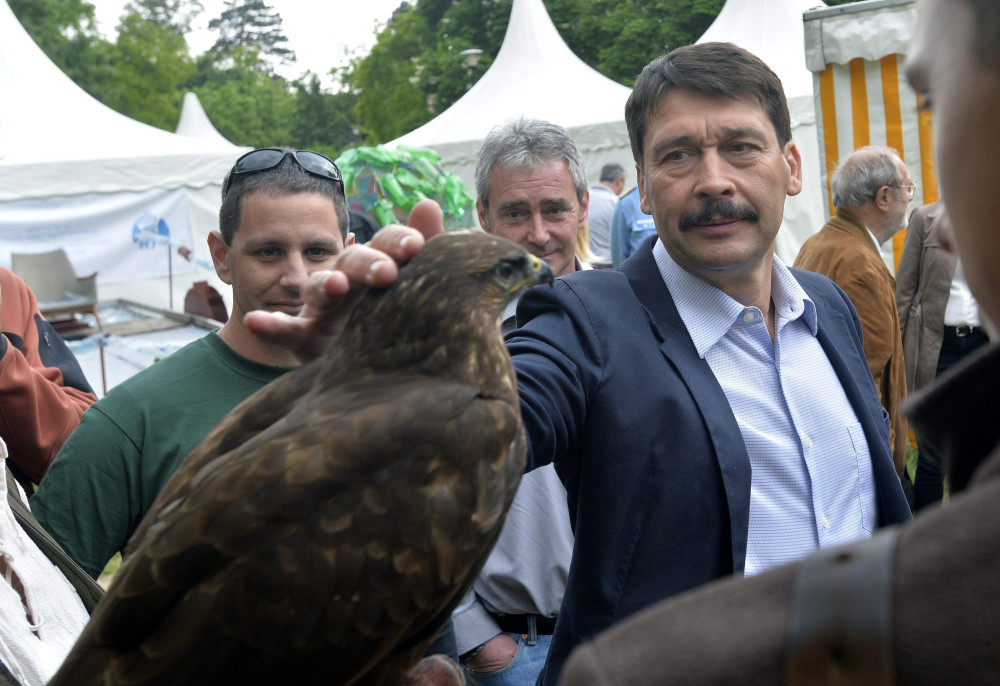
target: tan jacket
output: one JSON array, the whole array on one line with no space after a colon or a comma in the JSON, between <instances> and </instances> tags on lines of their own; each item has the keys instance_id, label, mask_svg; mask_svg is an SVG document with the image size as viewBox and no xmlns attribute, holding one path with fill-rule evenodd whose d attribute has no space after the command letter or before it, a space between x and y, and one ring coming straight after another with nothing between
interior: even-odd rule
<instances>
[{"instance_id":1,"label":"tan jacket","mask_svg":"<svg viewBox=\"0 0 1000 686\"><path fill-rule=\"evenodd\" d=\"M903 252L896 275L896 300L902 336L908 390L912 392L928 385L934 381L943 338L944 317L949 297L951 283L956 269L958 256L941 246L935 221L944 207L939 202L917 208L911 215Z\"/></svg>"},{"instance_id":2,"label":"tan jacket","mask_svg":"<svg viewBox=\"0 0 1000 686\"><path fill-rule=\"evenodd\" d=\"M899 408L907 392L905 366L896 300L895 280L886 266L869 232L861 222L850 213L840 210L819 232L805 241L794 263L795 267L823 274L832 280L845 291L855 307L862 325L864 351L883 406L889 414L892 452L897 474L902 475L905 468L907 442L907 424Z\"/></svg>"}]
</instances>

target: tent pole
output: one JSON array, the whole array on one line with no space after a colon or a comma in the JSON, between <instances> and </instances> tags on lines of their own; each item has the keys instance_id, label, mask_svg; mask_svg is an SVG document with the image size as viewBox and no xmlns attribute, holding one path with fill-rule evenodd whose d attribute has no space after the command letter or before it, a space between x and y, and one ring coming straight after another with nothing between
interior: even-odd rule
<instances>
[{"instance_id":1,"label":"tent pole","mask_svg":"<svg viewBox=\"0 0 1000 686\"><path fill-rule=\"evenodd\" d=\"M172 246L168 241L167 245L168 259L168 277L169 299L169 309L173 311L173 300L172 277Z\"/></svg>"}]
</instances>

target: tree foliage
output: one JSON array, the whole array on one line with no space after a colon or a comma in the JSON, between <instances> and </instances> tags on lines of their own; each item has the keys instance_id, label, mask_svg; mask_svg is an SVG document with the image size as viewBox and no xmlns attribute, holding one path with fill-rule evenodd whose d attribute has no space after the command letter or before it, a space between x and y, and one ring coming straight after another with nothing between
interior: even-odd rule
<instances>
[{"instance_id":1,"label":"tree foliage","mask_svg":"<svg viewBox=\"0 0 1000 686\"><path fill-rule=\"evenodd\" d=\"M371 52L334 71L341 88L337 93L322 89L318 76L310 73L292 82L274 73L275 62L294 59L294 51L281 29L281 16L262 0L227 0L222 13L208 22L219 38L203 55L192 55L184 37L203 8L200 0L129 0L112 42L102 37L96 27L93 6L84 0L8 0L12 10L43 50L70 77L98 99L130 117L169 130L175 129L184 92L194 90L216 128L234 144L256 146L285 145L315 149L337 158L345 148L387 142L428 121L460 98L488 68L500 50L514 0L403 0L381 28ZM585 62L610 78L629 86L646 62L670 49L696 41L716 17L726 0L544 0L545 7L566 43ZM857 0L827 0L829 6ZM469 51L478 52L478 62L469 57Z\"/></svg>"},{"instance_id":2,"label":"tree foliage","mask_svg":"<svg viewBox=\"0 0 1000 686\"><path fill-rule=\"evenodd\" d=\"M183 36L191 30L194 19L203 12L204 8L200 0L132 0L126 7L127 12L138 15L142 18L159 26L173 29Z\"/></svg>"},{"instance_id":3,"label":"tree foliage","mask_svg":"<svg viewBox=\"0 0 1000 686\"><path fill-rule=\"evenodd\" d=\"M226 0L225 7L220 16L209 21L209 29L219 31L219 37L208 51L217 57L228 57L235 48L254 49L261 55L275 58L284 63L294 62L296 58L293 50L287 46L288 40L282 31L282 20L279 14L262 0ZM271 67L267 61L261 61L257 64Z\"/></svg>"},{"instance_id":4,"label":"tree foliage","mask_svg":"<svg viewBox=\"0 0 1000 686\"><path fill-rule=\"evenodd\" d=\"M102 38L96 26L94 7L84 0L8 0L9 6L27 31L43 51L75 82L97 99L105 101L114 87L114 74L112 66L114 58L113 46Z\"/></svg>"},{"instance_id":5,"label":"tree foliage","mask_svg":"<svg viewBox=\"0 0 1000 686\"><path fill-rule=\"evenodd\" d=\"M170 24L158 24L134 13L123 16L118 26L118 36L115 45L117 53L115 86L105 103L123 114L160 128L171 129L175 127L180 115L180 107L183 96L180 86L192 76L195 70L194 60L189 55L183 34Z\"/></svg>"}]
</instances>

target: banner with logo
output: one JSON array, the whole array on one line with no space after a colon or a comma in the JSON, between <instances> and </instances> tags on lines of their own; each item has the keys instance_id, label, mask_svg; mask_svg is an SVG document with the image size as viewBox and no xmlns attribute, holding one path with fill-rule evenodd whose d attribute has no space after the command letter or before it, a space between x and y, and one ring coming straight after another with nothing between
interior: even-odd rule
<instances>
[{"instance_id":1,"label":"banner with logo","mask_svg":"<svg viewBox=\"0 0 1000 686\"><path fill-rule=\"evenodd\" d=\"M177 253L193 249L186 188L169 190L157 189L137 193L92 194L41 199L0 202L0 264L9 268L11 264L11 253L36 253L61 248L66 251L77 275L83 276L98 272L98 283L118 283L188 273L196 267Z\"/></svg>"}]
</instances>

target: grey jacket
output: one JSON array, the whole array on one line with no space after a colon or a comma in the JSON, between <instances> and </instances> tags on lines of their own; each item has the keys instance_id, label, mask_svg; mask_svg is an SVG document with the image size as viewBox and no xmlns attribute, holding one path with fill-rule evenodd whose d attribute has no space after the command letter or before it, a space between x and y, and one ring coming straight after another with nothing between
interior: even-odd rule
<instances>
[{"instance_id":1,"label":"grey jacket","mask_svg":"<svg viewBox=\"0 0 1000 686\"><path fill-rule=\"evenodd\" d=\"M896 275L896 299L902 338L908 391L912 392L934 382L937 364L942 344L945 311L948 301L951 283L956 270L957 256L944 248L939 239L936 222L943 210L943 204L938 202L915 209L911 215L903 251Z\"/></svg>"}]
</instances>

